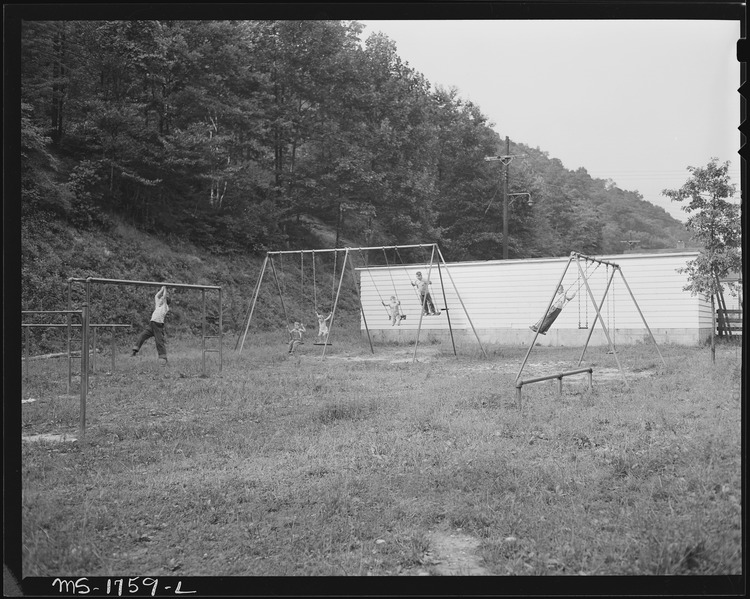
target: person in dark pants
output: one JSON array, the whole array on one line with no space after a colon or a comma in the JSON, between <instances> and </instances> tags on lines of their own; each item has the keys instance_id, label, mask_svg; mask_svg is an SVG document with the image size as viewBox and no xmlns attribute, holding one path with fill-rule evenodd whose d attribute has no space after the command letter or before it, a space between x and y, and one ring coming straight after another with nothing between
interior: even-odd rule
<instances>
[{"instance_id":1,"label":"person in dark pants","mask_svg":"<svg viewBox=\"0 0 750 599\"><path fill-rule=\"evenodd\" d=\"M569 296L567 295L563 286L559 284L556 294L555 299L546 315L535 324L529 327L532 331L537 332L542 335L545 335L560 313L565 305L575 297L576 293L574 292Z\"/></svg>"},{"instance_id":2,"label":"person in dark pants","mask_svg":"<svg viewBox=\"0 0 750 599\"><path fill-rule=\"evenodd\" d=\"M165 318L169 310L169 300L166 287L162 286L155 296L155 308L151 316L150 321L141 333L136 343L132 349L132 356L136 356L144 342L150 338L154 337L159 358L165 366L168 362L167 355L164 325Z\"/></svg>"},{"instance_id":3,"label":"person in dark pants","mask_svg":"<svg viewBox=\"0 0 750 599\"><path fill-rule=\"evenodd\" d=\"M428 281L422 278L422 272L417 272L415 281L411 282L412 286L415 286L418 290L423 310L425 316L434 315L438 315L441 313L435 309L429 288L431 281Z\"/></svg>"}]
</instances>

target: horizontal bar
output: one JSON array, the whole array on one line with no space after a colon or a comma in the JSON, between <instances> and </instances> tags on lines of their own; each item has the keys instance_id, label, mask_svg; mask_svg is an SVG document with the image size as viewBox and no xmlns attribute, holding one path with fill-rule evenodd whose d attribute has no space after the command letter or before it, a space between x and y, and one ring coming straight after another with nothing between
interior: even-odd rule
<instances>
[{"instance_id":1,"label":"horizontal bar","mask_svg":"<svg viewBox=\"0 0 750 599\"><path fill-rule=\"evenodd\" d=\"M46 311L40 311L29 310L20 312L23 314L78 314L82 314L82 310L68 310Z\"/></svg>"},{"instance_id":2,"label":"horizontal bar","mask_svg":"<svg viewBox=\"0 0 750 599\"><path fill-rule=\"evenodd\" d=\"M537 382L554 379L559 379L566 376L583 373L592 373L594 369L590 367L571 371L563 372L558 374L541 377L519 381L516 385L517 388L521 388L525 384Z\"/></svg>"},{"instance_id":3,"label":"horizontal bar","mask_svg":"<svg viewBox=\"0 0 750 599\"><path fill-rule=\"evenodd\" d=\"M267 251L267 255L294 254L306 254L332 252L337 252L349 250L351 251L356 250L360 251L365 250L405 249L414 248L431 248L436 245L434 242L429 244L398 245L388 246L352 247L306 250L271 251Z\"/></svg>"},{"instance_id":4,"label":"horizontal bar","mask_svg":"<svg viewBox=\"0 0 750 599\"><path fill-rule=\"evenodd\" d=\"M620 268L618 264L611 262L598 259L588 256L574 252L571 252L571 257L577 257L589 261L595 262L601 264L603 264L614 267L619 269Z\"/></svg>"},{"instance_id":5,"label":"horizontal bar","mask_svg":"<svg viewBox=\"0 0 750 599\"><path fill-rule=\"evenodd\" d=\"M46 327L67 328L68 325L64 323L22 323L21 327ZM103 328L108 327L131 327L134 325L128 324L88 324L89 327ZM82 325L79 323L71 323L70 327L76 328L80 328Z\"/></svg>"},{"instance_id":6,"label":"horizontal bar","mask_svg":"<svg viewBox=\"0 0 750 599\"><path fill-rule=\"evenodd\" d=\"M178 283L158 282L144 281L126 280L99 278L80 278L72 277L67 280L73 282L107 283L117 285L142 285L158 287L162 287L202 289L222 290L220 286L186 284Z\"/></svg>"}]
</instances>

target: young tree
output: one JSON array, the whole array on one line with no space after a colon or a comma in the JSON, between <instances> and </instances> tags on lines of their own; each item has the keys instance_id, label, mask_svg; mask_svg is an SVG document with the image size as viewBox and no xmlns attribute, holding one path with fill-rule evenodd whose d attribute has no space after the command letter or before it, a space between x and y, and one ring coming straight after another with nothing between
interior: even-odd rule
<instances>
[{"instance_id":1,"label":"young tree","mask_svg":"<svg viewBox=\"0 0 750 599\"><path fill-rule=\"evenodd\" d=\"M688 263L680 272L687 272L689 281L685 288L693 295L703 293L711 297L712 319L711 344L712 359L715 363L715 309L714 296L721 291L719 280L733 270L739 270L742 264L741 247L741 228L739 206L729 201L737 188L730 181L728 171L730 162L719 164L717 157L712 159L705 168L687 167L692 176L679 190L663 190L662 194L674 201L689 202L681 208L690 215L685 226L703 247L698 257Z\"/></svg>"}]
</instances>

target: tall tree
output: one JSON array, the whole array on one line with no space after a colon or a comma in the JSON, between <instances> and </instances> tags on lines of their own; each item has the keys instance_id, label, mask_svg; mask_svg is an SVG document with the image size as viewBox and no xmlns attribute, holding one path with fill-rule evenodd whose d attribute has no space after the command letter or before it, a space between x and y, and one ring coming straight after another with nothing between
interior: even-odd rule
<instances>
[{"instance_id":1,"label":"tall tree","mask_svg":"<svg viewBox=\"0 0 750 599\"><path fill-rule=\"evenodd\" d=\"M679 271L688 273L688 283L685 288L693 295L703 293L711 297L712 317L711 344L712 359L715 363L715 343L716 315L714 298L721 291L719 279L725 276L731 271L739 271L742 265L741 246L741 228L739 206L729 201L736 191L736 186L732 184L728 172L730 165L728 161L720 164L717 158L712 158L705 167L688 167L691 176L683 186L676 190L665 189L661 193L676 202L688 202L681 208L690 215L685 226L703 246L698 258L690 261Z\"/></svg>"}]
</instances>

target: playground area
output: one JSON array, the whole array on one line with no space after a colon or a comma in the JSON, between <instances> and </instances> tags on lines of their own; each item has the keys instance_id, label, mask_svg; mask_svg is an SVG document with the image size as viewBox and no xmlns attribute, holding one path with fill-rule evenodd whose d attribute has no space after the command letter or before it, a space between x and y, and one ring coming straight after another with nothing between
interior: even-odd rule
<instances>
[{"instance_id":1,"label":"playground area","mask_svg":"<svg viewBox=\"0 0 750 599\"><path fill-rule=\"evenodd\" d=\"M527 348L486 345L483 350L468 341L454 353L450 343L424 342L415 357L413 344L385 344L372 350L361 334L339 335L328 347L315 346L309 336L290 357L286 331L253 335L240 354L226 338L221 370L219 353L202 354L199 338L169 339L169 365L160 365L153 342L132 358L124 345L112 362L105 348L89 381L85 444L78 441L80 371L73 373L71 394L67 394L65 358L32 360L22 389L23 547L24 576L111 575L127 572L145 576L363 576L707 574L741 574L740 388L742 356L739 346L720 346L715 365L704 347L661 346L665 366L652 346L644 344L620 348L621 371L605 347L588 350L594 386L590 390L585 376L565 377L561 393L555 380L525 386L522 409L517 405L515 382ZM526 364L524 377L555 372L576 364L581 348L537 347Z\"/></svg>"},{"instance_id":2,"label":"playground area","mask_svg":"<svg viewBox=\"0 0 750 599\"><path fill-rule=\"evenodd\" d=\"M268 252L241 328L231 336L223 334L221 287L107 279L69 279L86 287L82 305L55 312L24 312L78 320L78 354L68 338L66 350L22 360L23 576L108 576L125 572L146 576L430 576L739 574L741 570L741 347L721 343L715 364L702 345L657 344L623 274L618 287L647 334L619 345L617 323L627 319L609 298L618 265L573 254L557 283L566 298L587 294L577 313L593 317L576 324L573 308L557 319L564 302L549 294L536 306L537 326L522 325L509 345L482 341L472 319L492 303L471 298L455 280L435 245L425 264L392 266L383 247L385 267L356 267L349 252ZM200 292L201 318L195 333L167 339L169 361L157 339L132 352L136 332L123 324L91 321L93 284L180 288ZM251 326L256 309L274 313L286 323L271 331ZM541 336L567 326L580 342L567 346L543 343ZM337 311L344 281L356 290L360 311ZM206 292L218 292L215 322L208 319ZM266 272L278 298L259 294ZM390 328L410 334L391 338L380 333ZM589 344L598 322L601 342ZM565 273L576 269L564 290Z\"/></svg>"}]
</instances>

